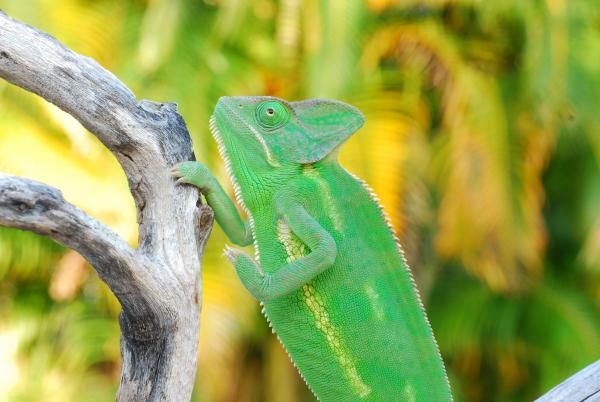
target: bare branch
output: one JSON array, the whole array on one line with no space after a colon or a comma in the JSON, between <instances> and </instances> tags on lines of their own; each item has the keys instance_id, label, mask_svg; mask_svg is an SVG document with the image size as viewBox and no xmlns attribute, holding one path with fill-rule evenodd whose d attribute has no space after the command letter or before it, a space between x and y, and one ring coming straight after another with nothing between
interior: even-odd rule
<instances>
[{"instance_id":1,"label":"bare branch","mask_svg":"<svg viewBox=\"0 0 600 402\"><path fill-rule=\"evenodd\" d=\"M139 228L139 247L134 251L111 230L65 201L59 191L37 182L0 174L0 225L29 230L49 237L80 252L94 267L122 304L121 331L122 376L118 399L123 401L160 400L189 400L194 382L200 311L200 258L213 221L212 211L206 206L197 207L198 191L190 186L177 186L168 171L176 163L194 159L189 133L175 104L138 101L126 86L92 59L77 54L63 46L54 37L0 13L0 77L14 84L39 95L74 116L114 153L127 175L130 189L136 203Z\"/></svg>"},{"instance_id":2,"label":"bare branch","mask_svg":"<svg viewBox=\"0 0 600 402\"><path fill-rule=\"evenodd\" d=\"M563 382L556 386L536 400L536 402L558 402L567 401L572 402L593 401L600 400L600 360L578 372Z\"/></svg>"},{"instance_id":3,"label":"bare branch","mask_svg":"<svg viewBox=\"0 0 600 402\"><path fill-rule=\"evenodd\" d=\"M60 191L54 188L32 180L20 178L0 173L0 225L26 230L49 237L60 243L77 251L92 263L106 282L117 282L123 279L123 271L111 270L112 264L117 261L122 265L131 265L136 258L133 249L113 231L71 204L65 201Z\"/></svg>"},{"instance_id":4,"label":"bare branch","mask_svg":"<svg viewBox=\"0 0 600 402\"><path fill-rule=\"evenodd\" d=\"M147 302L140 300L140 288L149 286L153 283L146 278L144 272L136 272L141 269L152 270L152 263L135 252L126 242L110 229L65 200L59 190L39 182L0 173L0 225L29 231L49 237L57 242L77 251L89 261L97 271L102 280L106 283L124 305L148 306ZM131 292L132 288L137 288L138 292Z\"/></svg>"},{"instance_id":5,"label":"bare branch","mask_svg":"<svg viewBox=\"0 0 600 402\"><path fill-rule=\"evenodd\" d=\"M131 190L138 208L138 221L140 225L140 243L142 247L153 246L155 253L159 248L157 243L169 243L165 239L176 235L175 225L154 225L172 218L171 213L176 206L171 203L174 199L188 206L195 204L198 194L194 189L174 186L167 169L177 162L194 159L191 141L184 122L173 103L138 102L129 89L112 74L104 69L95 60L77 54L63 46L53 37L32 27L17 21L0 12L0 76L10 82L39 95L72 115L103 142L114 153L126 172ZM175 217L177 223L182 224L181 217L178 213Z\"/></svg>"},{"instance_id":6,"label":"bare branch","mask_svg":"<svg viewBox=\"0 0 600 402\"><path fill-rule=\"evenodd\" d=\"M141 136L132 134L131 130L143 128L143 123L152 112L146 113L129 89L111 73L104 69L93 59L79 55L62 45L53 37L30 26L19 22L0 12L0 73L7 81L39 95L72 115L77 119L111 149L136 146L138 142L153 141L152 137L145 139Z\"/></svg>"}]
</instances>

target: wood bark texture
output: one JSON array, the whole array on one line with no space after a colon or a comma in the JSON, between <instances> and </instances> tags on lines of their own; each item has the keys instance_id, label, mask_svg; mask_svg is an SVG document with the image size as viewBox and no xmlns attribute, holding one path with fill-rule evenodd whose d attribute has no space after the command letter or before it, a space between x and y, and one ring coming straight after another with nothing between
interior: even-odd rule
<instances>
[{"instance_id":1,"label":"wood bark texture","mask_svg":"<svg viewBox=\"0 0 600 402\"><path fill-rule=\"evenodd\" d=\"M101 141L117 158L125 172L136 204L139 229L139 246L134 249L109 228L64 200L59 190L38 182L0 173L0 225L27 230L46 236L77 251L90 262L121 303L122 311L120 315L122 369L117 401L185 401L190 399L195 377L200 320L201 298L200 264L202 252L213 222L213 214L208 206L199 204L199 193L194 187L176 185L168 172L175 163L195 159L188 130L175 104L139 101L123 83L93 60L73 52L49 35L10 17L0 11L0 77L15 85L37 94L72 115Z\"/></svg>"}]
</instances>

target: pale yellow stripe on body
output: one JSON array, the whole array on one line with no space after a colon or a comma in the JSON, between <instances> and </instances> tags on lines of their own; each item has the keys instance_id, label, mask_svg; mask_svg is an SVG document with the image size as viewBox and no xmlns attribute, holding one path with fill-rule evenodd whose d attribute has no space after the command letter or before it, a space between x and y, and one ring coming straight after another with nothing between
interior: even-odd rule
<instances>
[{"instance_id":1,"label":"pale yellow stripe on body","mask_svg":"<svg viewBox=\"0 0 600 402\"><path fill-rule=\"evenodd\" d=\"M369 395L371 391L370 387L364 383L358 372L353 358L344 343L338 328L334 326L329 317L329 315L322 298L315 290L311 284L306 284L303 288L304 301L313 315L317 329L324 334L330 348L343 369L345 374L348 379L353 390L356 394L363 398Z\"/></svg>"},{"instance_id":2,"label":"pale yellow stripe on body","mask_svg":"<svg viewBox=\"0 0 600 402\"><path fill-rule=\"evenodd\" d=\"M311 284L305 284L302 289L302 294L304 301L314 318L316 327L325 337L329 347L342 368L353 390L360 398L364 398L371 393L371 388L365 384L359 374L353 357L344 342L339 329L332 323L324 301L322 297ZM287 263L292 262L306 254L307 250L305 245L292 233L288 225L284 222L280 220L277 225L277 236L287 253Z\"/></svg>"}]
</instances>

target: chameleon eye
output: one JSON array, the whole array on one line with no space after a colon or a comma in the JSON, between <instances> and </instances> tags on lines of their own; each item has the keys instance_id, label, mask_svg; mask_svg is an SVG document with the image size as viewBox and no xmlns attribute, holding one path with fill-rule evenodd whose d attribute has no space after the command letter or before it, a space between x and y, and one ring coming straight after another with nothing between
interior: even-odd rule
<instances>
[{"instance_id":1,"label":"chameleon eye","mask_svg":"<svg viewBox=\"0 0 600 402\"><path fill-rule=\"evenodd\" d=\"M258 105L256 109L256 119L261 127L268 131L272 131L284 126L289 120L291 115L289 110L285 105L278 101L273 100L269 100Z\"/></svg>"}]
</instances>

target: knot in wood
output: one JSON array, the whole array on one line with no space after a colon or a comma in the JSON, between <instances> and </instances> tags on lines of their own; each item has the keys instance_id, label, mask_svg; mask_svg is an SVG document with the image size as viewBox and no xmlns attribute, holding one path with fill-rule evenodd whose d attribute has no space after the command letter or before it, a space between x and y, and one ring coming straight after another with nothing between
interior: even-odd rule
<instances>
[{"instance_id":1,"label":"knot in wood","mask_svg":"<svg viewBox=\"0 0 600 402\"><path fill-rule=\"evenodd\" d=\"M119 320L122 333L124 337L130 340L140 342L148 342L163 339L173 333L177 327L175 318L176 314L167 312L160 313L152 312L136 313L134 314L125 312L125 309L119 316Z\"/></svg>"}]
</instances>

